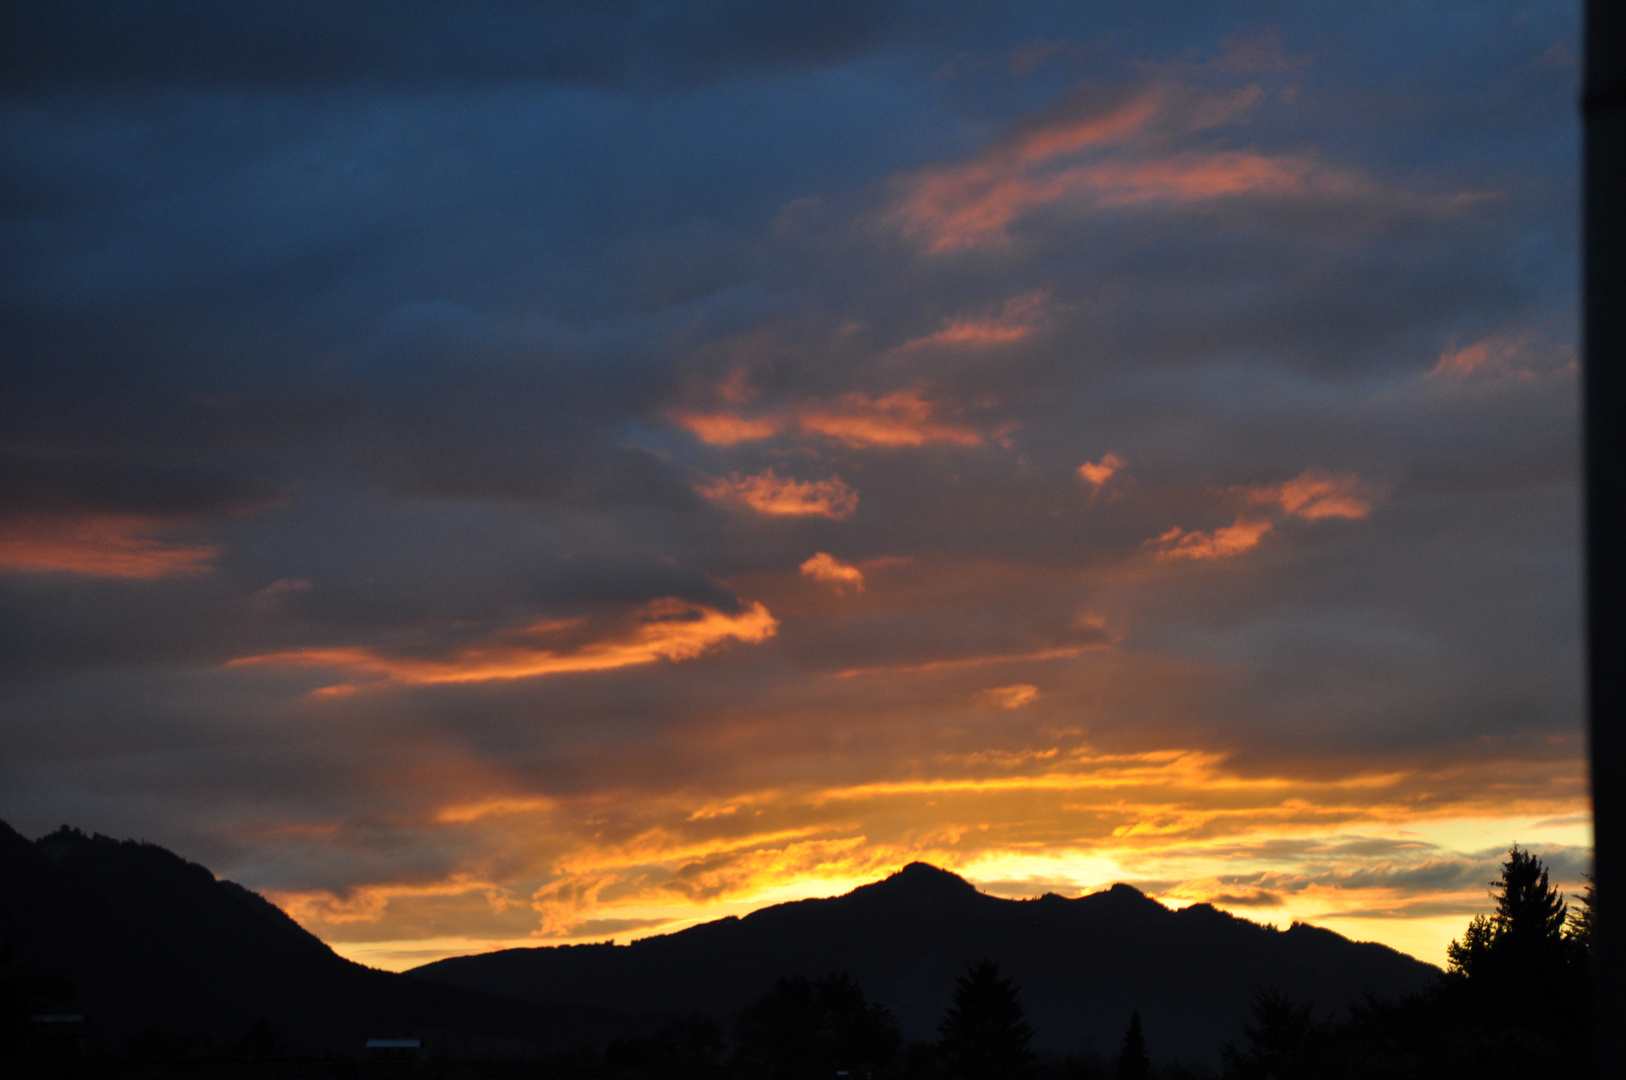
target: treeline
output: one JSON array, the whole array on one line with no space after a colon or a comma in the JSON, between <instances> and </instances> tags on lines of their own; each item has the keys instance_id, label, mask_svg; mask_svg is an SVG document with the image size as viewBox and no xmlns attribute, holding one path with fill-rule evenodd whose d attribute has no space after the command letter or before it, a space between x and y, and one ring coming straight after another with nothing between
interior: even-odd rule
<instances>
[{"instance_id":1,"label":"treeline","mask_svg":"<svg viewBox=\"0 0 1626 1080\"><path fill-rule=\"evenodd\" d=\"M1537 856L1514 846L1492 888L1496 911L1473 918L1462 937L1448 948L1448 972L1425 992L1394 1002L1366 1001L1339 1022L1317 1021L1312 1003L1296 1003L1270 992L1259 995L1240 1043L1225 1047L1224 1056L1226 1080L1340 1080L1369 1077L1422 1078L1578 1077L1592 1075L1592 884L1572 908L1550 883L1548 870Z\"/></svg>"},{"instance_id":2,"label":"treeline","mask_svg":"<svg viewBox=\"0 0 1626 1080\"><path fill-rule=\"evenodd\" d=\"M1264 987L1252 1003L1252 1018L1222 1051L1220 1068L1156 1060L1136 1013L1127 1018L1121 1045L1113 1057L1090 1051L1042 1057L1035 1052L1018 990L990 960L975 964L960 977L935 1041L905 1045L895 1018L846 975L785 978L739 1013L728 1030L714 1018L698 1015L675 1020L653 1036L613 1043L603 1057L605 1070L626 1080L682 1072L732 1072L790 1080L1073 1080L1214 1078L1218 1080L1394 1080L1588 1075L1590 1071L1592 886L1572 908L1552 885L1540 858L1514 846L1491 888L1496 910L1473 918L1462 937L1450 946L1448 972L1424 992L1396 1001L1366 1000L1336 1020L1316 1006Z\"/></svg>"}]
</instances>

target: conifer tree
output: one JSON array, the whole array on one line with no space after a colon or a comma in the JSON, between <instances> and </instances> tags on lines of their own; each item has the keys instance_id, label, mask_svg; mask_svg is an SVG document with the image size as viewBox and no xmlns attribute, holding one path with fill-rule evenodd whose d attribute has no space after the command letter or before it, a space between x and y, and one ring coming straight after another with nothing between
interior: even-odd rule
<instances>
[{"instance_id":1,"label":"conifer tree","mask_svg":"<svg viewBox=\"0 0 1626 1080\"><path fill-rule=\"evenodd\" d=\"M999 975L998 964L985 959L973 965L957 981L953 1002L939 1027L940 1045L949 1074L955 1080L1027 1080L1037 1073L1037 1059L1030 1047L1033 1034L1012 981Z\"/></svg>"},{"instance_id":2,"label":"conifer tree","mask_svg":"<svg viewBox=\"0 0 1626 1080\"><path fill-rule=\"evenodd\" d=\"M1151 1066L1142 1030L1141 1021L1137 1010L1132 1012L1124 1037L1118 1060L1118 1076L1124 1080L1149 1080L1151 1073Z\"/></svg>"},{"instance_id":3,"label":"conifer tree","mask_svg":"<svg viewBox=\"0 0 1626 1080\"><path fill-rule=\"evenodd\" d=\"M1448 949L1449 969L1474 980L1498 983L1526 982L1552 977L1568 958L1563 936L1569 913L1563 895L1550 885L1548 869L1537 856L1514 845L1510 851L1499 880L1490 884L1498 906L1491 917L1474 916L1461 942L1452 942Z\"/></svg>"},{"instance_id":4,"label":"conifer tree","mask_svg":"<svg viewBox=\"0 0 1626 1080\"><path fill-rule=\"evenodd\" d=\"M1564 932L1565 936L1581 959L1590 958L1594 947L1594 923L1593 916L1595 900L1595 883L1592 875L1588 874L1583 894L1577 898L1577 904L1568 911L1569 920Z\"/></svg>"},{"instance_id":5,"label":"conifer tree","mask_svg":"<svg viewBox=\"0 0 1626 1080\"><path fill-rule=\"evenodd\" d=\"M1491 883L1497 909L1489 916L1474 916L1461 940L1448 946L1449 972L1458 979L1476 1014L1494 1028L1519 1028L1556 1037L1584 1022L1586 990L1586 955L1565 932L1570 923L1568 907L1561 892L1551 886L1549 872L1539 857L1515 845L1509 852L1498 881Z\"/></svg>"},{"instance_id":6,"label":"conifer tree","mask_svg":"<svg viewBox=\"0 0 1626 1080\"><path fill-rule=\"evenodd\" d=\"M1298 1080L1323 1075L1318 1064L1329 1029L1327 1024L1314 1022L1312 1002L1298 1003L1280 991L1265 990L1257 993L1252 1008L1252 1022L1243 1026L1244 1043L1241 1047L1228 1042L1221 1050L1225 1080Z\"/></svg>"}]
</instances>

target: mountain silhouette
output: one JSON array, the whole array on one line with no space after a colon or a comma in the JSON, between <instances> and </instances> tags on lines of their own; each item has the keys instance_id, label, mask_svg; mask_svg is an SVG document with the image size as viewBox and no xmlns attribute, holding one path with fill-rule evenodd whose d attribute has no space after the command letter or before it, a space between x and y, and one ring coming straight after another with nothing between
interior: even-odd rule
<instances>
[{"instance_id":1,"label":"mountain silhouette","mask_svg":"<svg viewBox=\"0 0 1626 1080\"><path fill-rule=\"evenodd\" d=\"M886 878L835 898L789 902L623 945L601 944L514 949L437 961L409 972L417 977L515 997L563 1000L636 1012L708 1012L725 1017L770 987L779 976L848 972L871 998L893 1010L908 1038L932 1039L958 977L976 960L993 959L1017 983L1039 1048L1065 1052L1088 1048L1114 1053L1131 1013L1138 1010L1149 1047L1155 1057L1212 1062L1225 1039L1236 1038L1257 990L1274 989L1316 1004L1318 1014L1339 1010L1369 993L1384 999L1420 989L1439 974L1438 969L1380 944L1355 943L1331 931L1298 923L1285 932L1236 917L1203 903L1174 911L1125 884L1073 900L1052 894L1021 901L986 896L958 875L917 862Z\"/></svg>"},{"instance_id":2,"label":"mountain silhouette","mask_svg":"<svg viewBox=\"0 0 1626 1080\"><path fill-rule=\"evenodd\" d=\"M67 981L77 993L48 1003L44 1011L83 1012L93 1048L121 1050L135 1034L152 1029L222 1041L239 1037L255 1021L263 1018L292 1051L359 1051L368 1037L429 1036L463 1053L509 1055L595 1043L648 1029L648 1024L593 1006L523 1001L377 970L345 960L264 898L152 844L92 836L67 828L32 842L0 821L0 945L10 949L9 979L39 974Z\"/></svg>"}]
</instances>

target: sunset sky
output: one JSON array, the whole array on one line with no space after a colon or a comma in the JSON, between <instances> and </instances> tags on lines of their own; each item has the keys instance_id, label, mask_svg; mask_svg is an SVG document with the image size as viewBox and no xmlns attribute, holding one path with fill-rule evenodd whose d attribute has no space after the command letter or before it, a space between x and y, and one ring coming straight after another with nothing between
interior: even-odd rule
<instances>
[{"instance_id":1,"label":"sunset sky","mask_svg":"<svg viewBox=\"0 0 1626 1080\"><path fill-rule=\"evenodd\" d=\"M795 897L832 895L922 858L1003 896L1078 895L1124 880L1175 907L1204 901L1277 926L1303 919L1442 963L1512 842L1536 849L1573 892L1591 852L1580 684L1577 320L1578 15L1575 3L597 3L593 5L71 2L9 4L0 33L0 319L0 816L32 837L63 825L157 842L265 894L345 955L390 968L509 945L633 938Z\"/></svg>"}]
</instances>

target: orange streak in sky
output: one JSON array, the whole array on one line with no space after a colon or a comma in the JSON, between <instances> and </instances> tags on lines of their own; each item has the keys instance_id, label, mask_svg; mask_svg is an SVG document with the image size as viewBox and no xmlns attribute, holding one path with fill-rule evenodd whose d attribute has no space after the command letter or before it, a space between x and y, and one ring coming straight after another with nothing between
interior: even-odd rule
<instances>
[{"instance_id":1,"label":"orange streak in sky","mask_svg":"<svg viewBox=\"0 0 1626 1080\"><path fill-rule=\"evenodd\" d=\"M782 419L772 416L748 418L729 413L700 414L696 413L675 412L669 414L672 420L708 445L732 446L741 442L756 441L773 437L781 432L785 425Z\"/></svg>"},{"instance_id":2,"label":"orange streak in sky","mask_svg":"<svg viewBox=\"0 0 1626 1080\"><path fill-rule=\"evenodd\" d=\"M1257 503L1277 503L1288 513L1307 520L1330 518L1363 519L1371 512L1374 491L1358 477L1350 474L1335 475L1309 471L1281 484L1257 490L1250 495L1250 500Z\"/></svg>"},{"instance_id":3,"label":"orange streak in sky","mask_svg":"<svg viewBox=\"0 0 1626 1080\"><path fill-rule=\"evenodd\" d=\"M422 685L489 681L608 670L665 660L678 661L693 659L731 639L756 644L776 634L778 623L761 603L753 603L735 616L672 598L647 605L641 612L645 621L622 639L594 642L565 652L497 642L465 649L444 660L389 656L364 647L309 649L239 658L228 662L233 667L264 666L334 667L370 673L401 683Z\"/></svg>"},{"instance_id":4,"label":"orange streak in sky","mask_svg":"<svg viewBox=\"0 0 1626 1080\"><path fill-rule=\"evenodd\" d=\"M1257 518L1238 518L1233 525L1216 529L1211 532L1187 531L1174 527L1148 543L1157 545L1159 557L1171 559L1214 560L1234 557L1254 548L1274 526L1270 521Z\"/></svg>"},{"instance_id":5,"label":"orange streak in sky","mask_svg":"<svg viewBox=\"0 0 1626 1080\"><path fill-rule=\"evenodd\" d=\"M90 577L142 579L206 572L218 551L212 546L179 544L159 539L159 534L175 525L171 522L137 515L89 515L85 516L26 519L0 525L0 571L36 573L65 573Z\"/></svg>"},{"instance_id":6,"label":"orange streak in sky","mask_svg":"<svg viewBox=\"0 0 1626 1080\"><path fill-rule=\"evenodd\" d=\"M858 506L858 495L837 477L819 481L802 481L778 476L771 468L760 474L750 475L734 474L698 487L699 493L710 500L741 505L759 513L772 516L820 516L840 520L850 516Z\"/></svg>"},{"instance_id":7,"label":"orange streak in sky","mask_svg":"<svg viewBox=\"0 0 1626 1080\"><path fill-rule=\"evenodd\" d=\"M843 679L863 675L920 673L947 669L975 667L1003 663L1063 659L1075 657L1085 652L1108 647L1108 642L1053 648L1024 653L995 654L931 661L909 665L888 665L848 668L834 673L830 677Z\"/></svg>"},{"instance_id":8,"label":"orange streak in sky","mask_svg":"<svg viewBox=\"0 0 1626 1080\"><path fill-rule=\"evenodd\" d=\"M1109 162L1066 174L1080 187L1097 192L1099 205L1117 205L1154 200L1184 202L1250 194L1279 196L1301 194L1313 188L1328 192L1354 190L1358 185L1348 178L1317 173L1317 164L1305 158L1273 158L1249 153L1228 152L1204 155L1186 155L1154 162Z\"/></svg>"},{"instance_id":9,"label":"orange streak in sky","mask_svg":"<svg viewBox=\"0 0 1626 1080\"><path fill-rule=\"evenodd\" d=\"M896 351L902 352L932 345L953 345L981 347L1013 343L1027 338L1037 326L1043 308L1050 295L1045 292L1036 292L1006 301L998 315L992 317L951 319L939 330L931 334L910 340L899 346Z\"/></svg>"},{"instance_id":10,"label":"orange streak in sky","mask_svg":"<svg viewBox=\"0 0 1626 1080\"><path fill-rule=\"evenodd\" d=\"M1161 111L1158 99L1149 95L1102 117L1047 125L1013 139L997 142L969 162L925 171L907 180L894 217L904 234L922 239L930 252L939 253L1007 244L1009 226L1034 210L1069 202L1085 207L1111 207L1153 202L1182 203L1250 195L1271 197L1344 196L1366 192L1371 186L1356 175L1330 171L1310 157L1275 157L1244 151L1166 153L1137 140ZM1098 159L1092 163L1067 163L1092 152Z\"/></svg>"},{"instance_id":11,"label":"orange streak in sky","mask_svg":"<svg viewBox=\"0 0 1626 1080\"><path fill-rule=\"evenodd\" d=\"M983 436L974 429L937 420L935 406L913 390L901 390L877 397L852 392L832 401L813 401L752 417L723 412L712 413L670 412L669 418L708 445L728 446L771 438L793 430L834 440L856 448L914 447L935 443L973 446L983 444ZM1028 333L1027 329L1013 326L991 331L986 325L969 323L951 325L952 339L966 344L981 336L982 344L995 339L1016 340ZM938 339L933 337L906 343L906 348Z\"/></svg>"},{"instance_id":12,"label":"orange streak in sky","mask_svg":"<svg viewBox=\"0 0 1626 1080\"><path fill-rule=\"evenodd\" d=\"M959 445L981 445L983 436L974 430L935 421L933 406L916 392L899 391L877 398L856 393L844 395L831 406L811 406L799 411L796 416L797 425L804 431L824 436L854 447L911 447L940 442Z\"/></svg>"}]
</instances>

